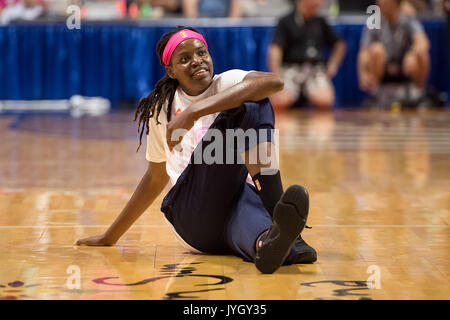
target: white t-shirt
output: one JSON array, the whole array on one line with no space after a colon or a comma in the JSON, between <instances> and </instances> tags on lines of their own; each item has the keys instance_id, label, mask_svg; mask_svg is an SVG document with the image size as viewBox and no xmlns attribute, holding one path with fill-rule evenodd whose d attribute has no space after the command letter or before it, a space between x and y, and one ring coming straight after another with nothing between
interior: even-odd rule
<instances>
[{"instance_id":1,"label":"white t-shirt","mask_svg":"<svg viewBox=\"0 0 450 320\"><path fill-rule=\"evenodd\" d=\"M181 143L170 152L166 141L167 109L167 103L162 109L158 119L161 124L157 126L155 116L149 119L149 133L147 136L147 143L146 160L153 162L166 162L166 171L170 178L171 186L175 185L178 178L189 163L192 154L195 148L220 112L200 117L195 123L193 127L183 137ZM207 90L200 95L196 96L188 96L179 86L173 99L171 119L175 117L177 113L184 111L193 102L207 98L225 90L241 82L250 71L246 71L235 69L213 76L213 82Z\"/></svg>"}]
</instances>

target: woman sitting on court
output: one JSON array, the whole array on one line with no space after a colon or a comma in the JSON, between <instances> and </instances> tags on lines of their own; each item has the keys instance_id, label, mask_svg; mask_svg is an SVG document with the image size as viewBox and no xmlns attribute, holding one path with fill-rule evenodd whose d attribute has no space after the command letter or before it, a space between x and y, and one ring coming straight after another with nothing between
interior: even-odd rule
<instances>
[{"instance_id":1,"label":"woman sitting on court","mask_svg":"<svg viewBox=\"0 0 450 320\"><path fill-rule=\"evenodd\" d=\"M76 245L101 246L113 245L153 202L163 190L169 180L172 187L163 200L161 210L181 240L193 250L208 254L234 254L246 260L255 262L257 269L264 273L274 273L282 264L309 263L316 261L317 257L315 250L306 244L300 235L305 226L309 208L309 195L302 186L293 185L283 193L282 183L274 155L274 112L268 97L284 88L282 80L275 74L251 71L231 70L218 75L213 74L213 64L206 41L198 31L192 28L180 27L163 36L157 45L157 54L167 74L157 83L153 91L139 102L135 118L139 117L140 142L145 129L147 136L147 151L148 169L127 205L106 232L102 235L78 240Z\"/></svg>"}]
</instances>

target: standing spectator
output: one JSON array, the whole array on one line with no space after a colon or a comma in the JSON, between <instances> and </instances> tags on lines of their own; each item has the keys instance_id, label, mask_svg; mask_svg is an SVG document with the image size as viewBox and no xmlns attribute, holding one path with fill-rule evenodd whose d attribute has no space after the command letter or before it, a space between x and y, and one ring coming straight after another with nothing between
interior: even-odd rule
<instances>
[{"instance_id":1,"label":"standing spectator","mask_svg":"<svg viewBox=\"0 0 450 320\"><path fill-rule=\"evenodd\" d=\"M242 0L183 0L183 9L185 17L189 18L206 17L217 18L221 17L238 18L242 17Z\"/></svg>"},{"instance_id":2,"label":"standing spectator","mask_svg":"<svg viewBox=\"0 0 450 320\"><path fill-rule=\"evenodd\" d=\"M406 83L411 79L417 88L422 91L425 87L430 65L429 59L429 41L420 22L414 17L401 13L401 0L378 0L377 2L382 13L381 28L371 30L365 27L361 41L361 47L358 58L358 71L360 86L363 90L375 94L378 92L380 83L395 82Z\"/></svg>"},{"instance_id":3,"label":"standing spectator","mask_svg":"<svg viewBox=\"0 0 450 320\"><path fill-rule=\"evenodd\" d=\"M317 13L323 2L322 0L297 0L295 10L280 20L276 28L272 43L269 50L269 66L272 72L280 74L285 82L285 90L273 96L273 103L276 108L285 108L294 104L302 94L315 106L321 109L328 109L333 106L335 99L334 87L330 80L335 76L346 54L346 45L328 24L324 18L318 16ZM324 51L326 47L331 47L331 55L327 62Z\"/></svg>"}]
</instances>

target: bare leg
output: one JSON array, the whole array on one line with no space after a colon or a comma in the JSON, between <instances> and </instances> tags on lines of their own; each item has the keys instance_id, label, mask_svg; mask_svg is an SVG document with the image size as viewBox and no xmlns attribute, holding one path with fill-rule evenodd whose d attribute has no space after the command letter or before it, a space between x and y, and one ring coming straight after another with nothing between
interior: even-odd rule
<instances>
[{"instance_id":1,"label":"bare leg","mask_svg":"<svg viewBox=\"0 0 450 320\"><path fill-rule=\"evenodd\" d=\"M271 101L273 105L274 109L274 111L277 111L284 110L290 107L296 102L296 98L295 95L285 88L284 90L275 94L271 97Z\"/></svg>"},{"instance_id":2,"label":"bare leg","mask_svg":"<svg viewBox=\"0 0 450 320\"><path fill-rule=\"evenodd\" d=\"M403 70L404 74L412 78L413 82L418 88L423 89L425 88L427 79L429 73L430 65L430 59L428 53L422 54L408 53L405 57L403 61Z\"/></svg>"},{"instance_id":3,"label":"bare leg","mask_svg":"<svg viewBox=\"0 0 450 320\"><path fill-rule=\"evenodd\" d=\"M319 110L324 111L331 109L333 107L335 99L335 94L334 89L333 87L329 85L325 85L325 86L316 87L310 90L308 97L311 103L316 106Z\"/></svg>"},{"instance_id":4,"label":"bare leg","mask_svg":"<svg viewBox=\"0 0 450 320\"><path fill-rule=\"evenodd\" d=\"M386 65L387 58L386 51L383 44L379 42L376 42L361 50L361 51L358 57L358 77L360 88L364 91L374 94L378 91L378 88L383 76Z\"/></svg>"},{"instance_id":5,"label":"bare leg","mask_svg":"<svg viewBox=\"0 0 450 320\"><path fill-rule=\"evenodd\" d=\"M369 49L370 62L368 65L368 69L373 78L375 88L379 88L378 87L384 75L385 68L387 57L386 50L383 44L379 42L376 42L371 45Z\"/></svg>"}]
</instances>

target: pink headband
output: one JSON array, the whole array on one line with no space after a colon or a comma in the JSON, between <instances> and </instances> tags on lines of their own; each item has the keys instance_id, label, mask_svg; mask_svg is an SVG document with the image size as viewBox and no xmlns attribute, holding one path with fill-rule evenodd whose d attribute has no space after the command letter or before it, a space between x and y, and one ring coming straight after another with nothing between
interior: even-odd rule
<instances>
[{"instance_id":1,"label":"pink headband","mask_svg":"<svg viewBox=\"0 0 450 320\"><path fill-rule=\"evenodd\" d=\"M163 62L166 66L170 64L170 60L173 53L179 44L184 41L190 39L197 39L201 41L205 44L206 48L208 49L207 43L202 35L198 33L188 29L185 29L178 32L171 37L165 47L163 54Z\"/></svg>"}]
</instances>

